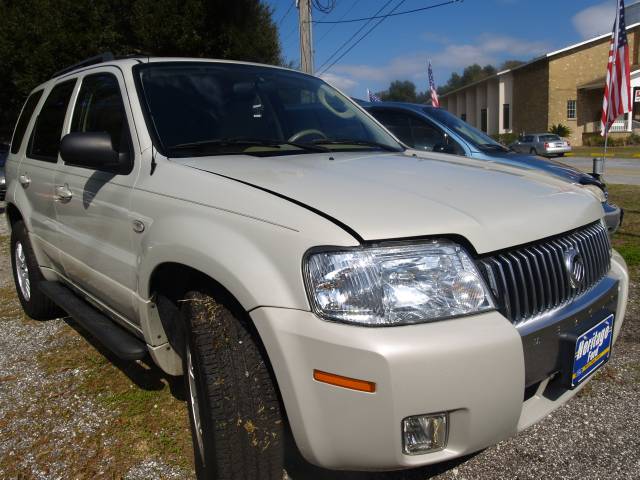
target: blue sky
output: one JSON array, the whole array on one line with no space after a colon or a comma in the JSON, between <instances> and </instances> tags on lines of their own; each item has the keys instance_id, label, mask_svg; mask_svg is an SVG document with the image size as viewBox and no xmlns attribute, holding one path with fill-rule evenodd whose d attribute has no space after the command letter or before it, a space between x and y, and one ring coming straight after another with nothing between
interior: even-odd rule
<instances>
[{"instance_id":1,"label":"blue sky","mask_svg":"<svg viewBox=\"0 0 640 480\"><path fill-rule=\"evenodd\" d=\"M388 18L334 66L321 76L351 95L363 97L367 88L377 91L385 89L392 79L413 80L420 91L426 88L426 59L431 58L437 83L444 84L453 70L460 72L465 66L474 63L498 65L506 59L526 60L609 31L614 19L616 1L612 0L464 0L463 2L412 14ZM295 0L265 0L274 8L274 20L279 23L281 42L286 59L299 63L299 43L297 25L297 11L294 6L285 18L286 11ZM360 27L360 22L338 25L314 24L315 59L316 69ZM388 0L336 0L335 10L327 15L314 11L314 20L335 20L372 16ZM405 0L397 11L409 10L441 2L443 0ZM394 0L385 12L397 4L400 0ZM320 0L323 5L328 0Z\"/></svg>"}]
</instances>

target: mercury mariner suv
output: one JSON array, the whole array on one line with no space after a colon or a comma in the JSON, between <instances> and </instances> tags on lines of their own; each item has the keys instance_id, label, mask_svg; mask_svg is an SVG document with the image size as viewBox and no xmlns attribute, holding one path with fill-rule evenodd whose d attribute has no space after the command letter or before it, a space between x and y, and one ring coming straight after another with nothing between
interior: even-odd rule
<instances>
[{"instance_id":1,"label":"mercury mariner suv","mask_svg":"<svg viewBox=\"0 0 640 480\"><path fill-rule=\"evenodd\" d=\"M285 441L289 436L307 461L329 469L392 470L432 464L480 450L529 427L575 395L610 356L624 318L629 279L623 259L611 248L600 202L590 191L543 172L450 155L408 149L352 100L318 78L282 68L227 61L144 57L117 59L107 56L69 67L35 89L27 99L14 133L7 163L7 216L11 231L11 251L17 294L27 315L43 320L69 315L118 356L129 361L149 357L168 375L184 375L198 478L281 479Z\"/></svg>"}]
</instances>

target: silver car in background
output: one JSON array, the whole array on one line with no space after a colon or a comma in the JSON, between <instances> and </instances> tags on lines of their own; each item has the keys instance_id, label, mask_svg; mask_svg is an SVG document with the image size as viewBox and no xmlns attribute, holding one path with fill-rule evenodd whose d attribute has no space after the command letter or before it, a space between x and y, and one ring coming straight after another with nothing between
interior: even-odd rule
<instances>
[{"instance_id":1,"label":"silver car in background","mask_svg":"<svg viewBox=\"0 0 640 480\"><path fill-rule=\"evenodd\" d=\"M564 156L565 153L569 153L572 149L570 143L557 135L548 133L541 134L529 134L521 136L519 140L510 145L511 149L517 152L546 156Z\"/></svg>"}]
</instances>

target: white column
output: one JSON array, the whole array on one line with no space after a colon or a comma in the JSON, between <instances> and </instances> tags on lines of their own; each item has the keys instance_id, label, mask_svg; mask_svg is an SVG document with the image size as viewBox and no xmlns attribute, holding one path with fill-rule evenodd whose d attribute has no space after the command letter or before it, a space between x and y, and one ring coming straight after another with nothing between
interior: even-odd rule
<instances>
[{"instance_id":1,"label":"white column","mask_svg":"<svg viewBox=\"0 0 640 480\"><path fill-rule=\"evenodd\" d=\"M488 134L493 135L499 133L500 121L502 106L499 101L499 81L494 79L487 82L487 98L488 120Z\"/></svg>"}]
</instances>

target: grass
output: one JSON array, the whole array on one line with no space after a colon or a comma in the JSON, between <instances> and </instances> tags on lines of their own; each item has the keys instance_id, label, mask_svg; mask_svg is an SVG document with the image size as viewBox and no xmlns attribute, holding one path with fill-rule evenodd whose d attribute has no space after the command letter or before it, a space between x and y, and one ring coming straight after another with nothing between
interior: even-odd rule
<instances>
[{"instance_id":1,"label":"grass","mask_svg":"<svg viewBox=\"0 0 640 480\"><path fill-rule=\"evenodd\" d=\"M86 341L84 332L70 320L73 329L64 329L62 334L68 337L63 346L43 353L38 360L46 374L54 375L80 366L84 373L75 388L81 393L92 397L99 406L114 414L115 418L98 435L112 440L101 447L106 452L102 455L110 458L109 477L120 478L132 467L151 457L161 458L165 463L178 467L183 471L191 471L193 454L186 407L181 378L166 377L157 367L138 362L125 363L113 357L100 346ZM82 333L82 338L76 329Z\"/></svg>"},{"instance_id":2,"label":"grass","mask_svg":"<svg viewBox=\"0 0 640 480\"><path fill-rule=\"evenodd\" d=\"M638 280L638 272L640 265L640 187L629 185L608 185L609 191L610 199L625 210L623 222L622 226L613 238L613 245L615 249L619 251L627 263L635 280Z\"/></svg>"},{"instance_id":3,"label":"grass","mask_svg":"<svg viewBox=\"0 0 640 480\"><path fill-rule=\"evenodd\" d=\"M640 158L640 146L625 146L623 147L608 147L607 152L607 157L634 158ZM602 156L603 152L603 147L574 146L571 153L566 156L589 157L593 157Z\"/></svg>"}]
</instances>

